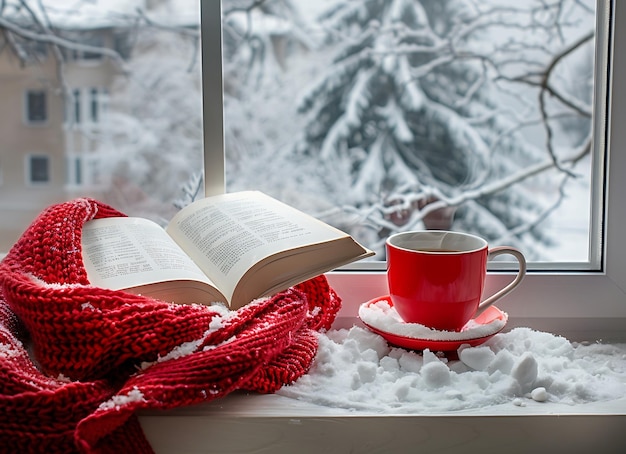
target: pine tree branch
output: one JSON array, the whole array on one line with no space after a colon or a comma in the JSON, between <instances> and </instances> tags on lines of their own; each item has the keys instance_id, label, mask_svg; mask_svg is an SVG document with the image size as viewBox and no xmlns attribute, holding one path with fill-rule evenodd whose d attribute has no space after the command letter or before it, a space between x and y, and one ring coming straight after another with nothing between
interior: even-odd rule
<instances>
[{"instance_id":1,"label":"pine tree branch","mask_svg":"<svg viewBox=\"0 0 626 454\"><path fill-rule=\"evenodd\" d=\"M430 207L431 210L447 206L459 206L468 200L475 200L485 196L497 193L515 184L554 168L561 169L564 165L576 163L589 153L591 149L591 138L590 138L568 158L560 161L556 163L551 159L524 169L508 177L506 177L473 190L466 191L459 195L452 197L447 197L442 194L436 194L441 200L442 206L436 206ZM440 191L435 189L436 193Z\"/></svg>"}]
</instances>

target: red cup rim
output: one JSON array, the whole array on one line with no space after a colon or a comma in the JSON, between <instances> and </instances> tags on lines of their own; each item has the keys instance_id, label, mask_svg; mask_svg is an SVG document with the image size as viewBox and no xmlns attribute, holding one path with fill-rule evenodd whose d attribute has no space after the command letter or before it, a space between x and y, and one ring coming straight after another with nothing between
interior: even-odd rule
<instances>
[{"instance_id":1,"label":"red cup rim","mask_svg":"<svg viewBox=\"0 0 626 454\"><path fill-rule=\"evenodd\" d=\"M488 244L486 240L476 235L463 232L459 232L442 230L424 230L420 231L413 231L399 232L389 236L386 240L387 247L414 253L429 255L439 255L443 254L450 255L456 255L474 253L488 248ZM460 236L474 240L482 244L478 247L467 249L448 251L426 251L415 248L406 247L392 243L393 240L401 236L422 235L424 234Z\"/></svg>"}]
</instances>

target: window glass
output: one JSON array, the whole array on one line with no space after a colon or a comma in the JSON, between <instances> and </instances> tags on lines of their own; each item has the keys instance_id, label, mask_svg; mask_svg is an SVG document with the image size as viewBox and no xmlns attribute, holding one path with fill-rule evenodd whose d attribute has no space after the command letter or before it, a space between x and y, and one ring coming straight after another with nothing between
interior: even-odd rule
<instances>
[{"instance_id":1,"label":"window glass","mask_svg":"<svg viewBox=\"0 0 626 454\"><path fill-rule=\"evenodd\" d=\"M347 231L379 253L375 259L384 259L384 239L393 232L414 229L451 229L467 231L485 237L492 245L505 244L520 247L536 267L563 268L565 261L599 269L600 236L591 213L591 193L600 184L604 150L602 128L605 105L594 106L594 92L607 84L594 65L596 10L594 0L524 1L427 1L329 0L317 2L247 1L222 0L223 26L226 181L228 191L250 188L261 189Z\"/></svg>"},{"instance_id":2,"label":"window glass","mask_svg":"<svg viewBox=\"0 0 626 454\"><path fill-rule=\"evenodd\" d=\"M34 184L41 183L46 183L50 181L49 166L49 160L48 156L40 155L34 155L29 157L29 181Z\"/></svg>"},{"instance_id":3,"label":"window glass","mask_svg":"<svg viewBox=\"0 0 626 454\"><path fill-rule=\"evenodd\" d=\"M0 251L7 251L36 215L48 205L77 197L90 196L109 204L130 215L144 216L165 225L185 200L185 187L195 182L203 165L199 11L199 0L144 2L45 0L4 1L0 29L0 77L3 81L0 132L7 147L0 147L0 157L9 176L0 189L0 213L7 222L0 223ZM47 181L46 191L33 196L31 183ZM28 157L33 150L46 150L46 160ZM38 129L17 127L25 122L46 125ZM41 58L41 42L49 43L46 59ZM50 169L61 169L60 175L52 177Z\"/></svg>"},{"instance_id":4,"label":"window glass","mask_svg":"<svg viewBox=\"0 0 626 454\"><path fill-rule=\"evenodd\" d=\"M525 1L512 5L504 1L320 1L316 2L223 0L222 5L227 190L259 188L349 232L382 254L385 236L395 231L416 228L453 228L477 233L495 243L519 245L535 263L586 262L599 257L589 246L598 247L600 217L592 217L591 193L600 194L603 144L590 141L602 136L602 109L592 105L594 84L595 3L589 0ZM67 56L82 55L81 45L102 46L95 64L84 66L67 61L61 72L56 65L40 66L36 77L62 96L40 100L39 117L55 119L65 108L69 119L94 119L99 116L93 89L86 89L77 103L79 87L99 87L107 98L107 120L69 131L56 121L49 134L62 134L59 148L50 154L51 163L79 153L83 161L83 194L97 197L128 213L150 217L164 224L202 183L198 171L202 166L202 128L199 51L199 2L150 2L144 6L101 1L78 4L51 1L32 2L33 9L44 7L51 23L66 43L60 50ZM38 18L7 5L5 16L19 22ZM32 77L7 46L0 54L28 77ZM49 201L28 201L33 217ZM54 198L77 196L60 186ZM5 185L18 198L23 188ZM223 164L209 165L220 173Z\"/></svg>"},{"instance_id":5,"label":"window glass","mask_svg":"<svg viewBox=\"0 0 626 454\"><path fill-rule=\"evenodd\" d=\"M73 92L73 93L74 116L73 116L75 124L80 124L81 122L81 90L76 88Z\"/></svg>"},{"instance_id":6,"label":"window glass","mask_svg":"<svg viewBox=\"0 0 626 454\"><path fill-rule=\"evenodd\" d=\"M67 60L74 61L82 61L99 60L103 58L103 53L98 50L105 48L104 36L101 32L102 30L97 28L97 24L93 24L93 31L91 26L82 27L79 23L75 23L73 27L68 27L62 33L63 38L67 39L73 42L78 42L87 47L78 46L76 47L64 47L64 53ZM49 3L45 8L51 12ZM97 2L93 4L98 5ZM94 11L97 13L97 9Z\"/></svg>"},{"instance_id":7,"label":"window glass","mask_svg":"<svg viewBox=\"0 0 626 454\"><path fill-rule=\"evenodd\" d=\"M26 97L26 117L28 122L33 123L39 123L47 121L47 113L46 92L38 90L36 91L28 91Z\"/></svg>"},{"instance_id":8,"label":"window glass","mask_svg":"<svg viewBox=\"0 0 626 454\"><path fill-rule=\"evenodd\" d=\"M95 34L93 35L87 35L85 42L88 45L97 48L102 48L104 44L103 36L99 34ZM102 58L102 53L94 51L84 51L77 57L86 60L97 60Z\"/></svg>"},{"instance_id":9,"label":"window glass","mask_svg":"<svg viewBox=\"0 0 626 454\"><path fill-rule=\"evenodd\" d=\"M75 156L69 155L66 160L66 183L69 185L79 186L83 184L83 180L82 176L83 172L82 168L83 166L81 157L74 155Z\"/></svg>"},{"instance_id":10,"label":"window glass","mask_svg":"<svg viewBox=\"0 0 626 454\"><path fill-rule=\"evenodd\" d=\"M99 94L97 89L93 87L90 91L90 103L91 121L96 122L98 121L99 113Z\"/></svg>"}]
</instances>

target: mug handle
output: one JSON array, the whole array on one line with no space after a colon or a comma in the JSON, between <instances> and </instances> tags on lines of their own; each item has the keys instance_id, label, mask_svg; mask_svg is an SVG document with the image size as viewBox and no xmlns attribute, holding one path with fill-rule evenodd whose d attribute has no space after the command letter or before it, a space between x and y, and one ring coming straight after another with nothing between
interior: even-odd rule
<instances>
[{"instance_id":1,"label":"mug handle","mask_svg":"<svg viewBox=\"0 0 626 454\"><path fill-rule=\"evenodd\" d=\"M488 257L491 257L503 254L509 254L514 256L517 260L519 264L519 270L517 275L513 281L496 293L486 299L479 305L478 309L473 318L475 318L485 311L489 307L498 300L509 293L520 284L526 274L527 266L524 255L517 249L505 246L501 246L499 247L494 247L488 251Z\"/></svg>"}]
</instances>

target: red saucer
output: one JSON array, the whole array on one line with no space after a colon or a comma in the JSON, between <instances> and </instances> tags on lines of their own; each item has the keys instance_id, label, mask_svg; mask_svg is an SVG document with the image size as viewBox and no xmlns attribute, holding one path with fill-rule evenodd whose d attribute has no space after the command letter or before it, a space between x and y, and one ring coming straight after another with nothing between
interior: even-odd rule
<instances>
[{"instance_id":1,"label":"red saucer","mask_svg":"<svg viewBox=\"0 0 626 454\"><path fill-rule=\"evenodd\" d=\"M400 347L415 350L423 350L428 349L432 351L439 351L444 352L451 351L455 351L462 345L476 346L485 342L503 329L505 324L498 330L486 336L455 340L441 340L423 339L405 336L396 334L379 329L368 324L361 319L365 326L372 331L381 336L391 344ZM498 319L506 322L508 318L507 314L503 312L495 306L492 305L473 321L481 325L486 325ZM388 296L376 298L362 304L368 306L376 303L384 299L393 308L392 302Z\"/></svg>"}]
</instances>

